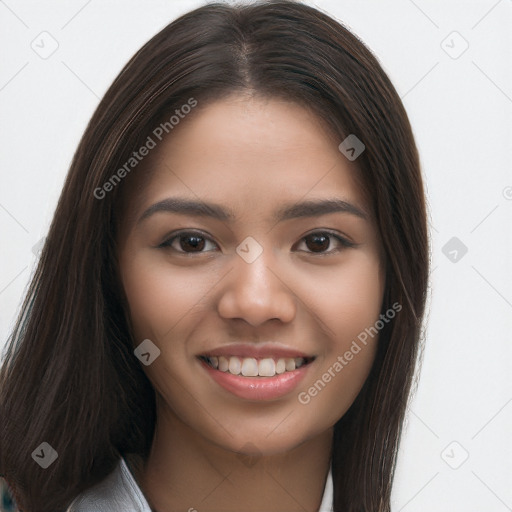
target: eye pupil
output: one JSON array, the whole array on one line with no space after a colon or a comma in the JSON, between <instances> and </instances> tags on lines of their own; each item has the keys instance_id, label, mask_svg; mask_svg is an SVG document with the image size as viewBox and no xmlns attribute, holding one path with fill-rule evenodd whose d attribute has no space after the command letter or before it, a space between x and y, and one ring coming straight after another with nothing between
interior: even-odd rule
<instances>
[{"instance_id":1,"label":"eye pupil","mask_svg":"<svg viewBox=\"0 0 512 512\"><path fill-rule=\"evenodd\" d=\"M320 252L329 248L330 242L329 236L322 234L313 234L306 237L306 244L311 251L316 252ZM307 241L313 239L317 245L313 245L313 248L309 242ZM319 248L321 250L315 250ZM318 244L319 241L319 246Z\"/></svg>"},{"instance_id":2,"label":"eye pupil","mask_svg":"<svg viewBox=\"0 0 512 512\"><path fill-rule=\"evenodd\" d=\"M205 242L203 237L196 235L185 235L180 237L180 247L186 252L189 248L196 249L200 251L204 248ZM184 240L186 241L184 244Z\"/></svg>"}]
</instances>

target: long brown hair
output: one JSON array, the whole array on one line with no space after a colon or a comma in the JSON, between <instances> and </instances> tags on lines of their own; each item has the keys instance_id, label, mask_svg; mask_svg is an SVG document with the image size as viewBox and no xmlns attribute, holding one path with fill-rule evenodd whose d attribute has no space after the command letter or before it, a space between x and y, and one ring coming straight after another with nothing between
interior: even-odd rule
<instances>
[{"instance_id":1,"label":"long brown hair","mask_svg":"<svg viewBox=\"0 0 512 512\"><path fill-rule=\"evenodd\" d=\"M352 133L364 142L365 150L357 160L359 176L371 203L384 248L387 271L382 313L397 302L403 306L401 312L380 331L376 359L365 385L348 411L335 425L332 458L335 511L389 512L391 487L404 416L422 340L421 327L425 305L429 267L426 209L419 159L408 118L396 90L370 50L342 24L313 7L287 0L236 5L208 4L177 18L143 46L122 70L98 106L75 153L42 253L11 336L0 372L0 473L9 483L22 511L63 512L78 494L108 476L123 455L133 453L148 457L156 419L154 391L133 351L134 345L118 270L116 241L122 182L116 184L98 199L98 191L141 145L165 112L174 112L192 97L201 105L237 92L252 91L264 96L286 98L308 107L327 123L340 142ZM58 459L45 470L32 460L32 453L45 441L58 453Z\"/></svg>"}]
</instances>

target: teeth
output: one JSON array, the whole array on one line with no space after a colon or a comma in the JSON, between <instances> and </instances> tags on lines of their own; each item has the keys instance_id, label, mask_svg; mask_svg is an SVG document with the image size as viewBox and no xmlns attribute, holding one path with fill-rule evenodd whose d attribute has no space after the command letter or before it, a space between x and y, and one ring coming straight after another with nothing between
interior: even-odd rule
<instances>
[{"instance_id":1,"label":"teeth","mask_svg":"<svg viewBox=\"0 0 512 512\"><path fill-rule=\"evenodd\" d=\"M290 358L286 360L285 370L288 371L292 371L295 369L296 365L295 360Z\"/></svg>"},{"instance_id":2,"label":"teeth","mask_svg":"<svg viewBox=\"0 0 512 512\"><path fill-rule=\"evenodd\" d=\"M240 373L242 364L239 358L235 357L231 357L229 360L229 364L228 368L230 373L235 375L239 375Z\"/></svg>"},{"instance_id":3,"label":"teeth","mask_svg":"<svg viewBox=\"0 0 512 512\"><path fill-rule=\"evenodd\" d=\"M281 374L285 372L286 371L291 371L295 370L295 364L294 359L290 358L286 359L282 359L282 358L277 361L275 369L277 374Z\"/></svg>"},{"instance_id":4,"label":"teeth","mask_svg":"<svg viewBox=\"0 0 512 512\"><path fill-rule=\"evenodd\" d=\"M218 368L219 370L224 372L228 371L229 366L229 362L228 359L223 356L220 356L218 359Z\"/></svg>"},{"instance_id":5,"label":"teeth","mask_svg":"<svg viewBox=\"0 0 512 512\"><path fill-rule=\"evenodd\" d=\"M241 358L234 356L229 357L221 356L214 356L206 358L212 367L221 371L230 373L234 375L242 375L246 377L254 377L258 376L265 377L271 377L277 374L281 374L287 371L293 371L305 364L305 359L300 357L294 358L280 358L276 360L272 358L265 358L259 360L255 358Z\"/></svg>"},{"instance_id":6,"label":"teeth","mask_svg":"<svg viewBox=\"0 0 512 512\"><path fill-rule=\"evenodd\" d=\"M241 367L241 372L243 376L258 376L259 368L257 360L253 358L244 358ZM236 357L230 357L230 364L232 360L240 360ZM230 368L230 372L233 373L231 370Z\"/></svg>"},{"instance_id":7,"label":"teeth","mask_svg":"<svg viewBox=\"0 0 512 512\"><path fill-rule=\"evenodd\" d=\"M265 358L267 359L263 359L259 362L258 369L258 375L261 376L274 376L276 373L276 364L274 360L270 358Z\"/></svg>"}]
</instances>

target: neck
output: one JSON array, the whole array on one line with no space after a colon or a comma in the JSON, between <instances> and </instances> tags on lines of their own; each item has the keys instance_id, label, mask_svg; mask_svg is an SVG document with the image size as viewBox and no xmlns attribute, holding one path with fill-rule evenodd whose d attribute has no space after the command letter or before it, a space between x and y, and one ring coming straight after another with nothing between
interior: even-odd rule
<instances>
[{"instance_id":1,"label":"neck","mask_svg":"<svg viewBox=\"0 0 512 512\"><path fill-rule=\"evenodd\" d=\"M171 422L167 421L157 421L151 452L147 460L138 465L131 461L134 475L153 510L159 512L168 512L178 510L209 512L238 512L242 509L247 512L317 512L320 506L329 469L332 446L332 429L309 439L285 453L257 456L232 452L214 444L177 419Z\"/></svg>"}]
</instances>

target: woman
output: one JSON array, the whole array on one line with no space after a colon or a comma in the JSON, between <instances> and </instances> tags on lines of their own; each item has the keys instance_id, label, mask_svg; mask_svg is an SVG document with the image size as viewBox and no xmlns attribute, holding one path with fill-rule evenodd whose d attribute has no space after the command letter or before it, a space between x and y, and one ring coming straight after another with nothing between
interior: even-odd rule
<instances>
[{"instance_id":1,"label":"woman","mask_svg":"<svg viewBox=\"0 0 512 512\"><path fill-rule=\"evenodd\" d=\"M22 511L166 510L285 510L388 511L401 428L419 351L428 275L428 245L424 194L417 151L408 119L397 93L372 53L340 23L310 6L283 0L238 6L210 4L183 15L150 40L123 69L94 113L75 155L39 262L0 371L1 469Z\"/></svg>"}]
</instances>

